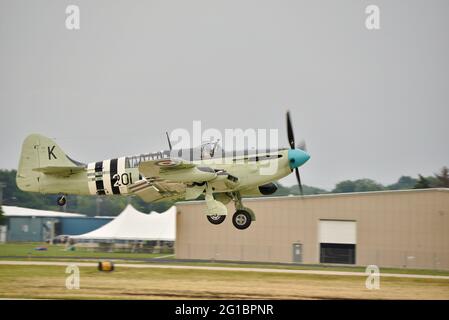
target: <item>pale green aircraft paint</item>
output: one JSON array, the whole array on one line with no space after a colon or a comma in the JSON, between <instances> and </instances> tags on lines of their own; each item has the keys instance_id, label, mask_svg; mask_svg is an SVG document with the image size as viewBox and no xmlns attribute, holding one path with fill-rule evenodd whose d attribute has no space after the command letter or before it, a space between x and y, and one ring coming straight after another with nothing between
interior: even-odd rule
<instances>
[{"instance_id":1,"label":"pale green aircraft paint","mask_svg":"<svg viewBox=\"0 0 449 320\"><path fill-rule=\"evenodd\" d=\"M241 196L271 194L278 188L271 182L286 176L309 159L309 155L300 149L280 149L263 152L242 152L236 155L227 155L213 143L204 144L201 148L190 150L171 150L137 156L123 157L83 164L69 158L54 141L40 134L31 134L24 140L16 179L17 185L21 190L46 194L101 195L109 196L116 195L136 195L148 202L173 201L195 199L204 193L206 205L205 213L212 224L220 224L228 213L225 205L233 199L237 210L233 217L233 223L239 229L246 229L255 218L254 212L242 205ZM57 199L60 205L65 204L65 196ZM266 174L267 168L272 168L270 174ZM186 156L191 159L185 161Z\"/></svg>"}]
</instances>

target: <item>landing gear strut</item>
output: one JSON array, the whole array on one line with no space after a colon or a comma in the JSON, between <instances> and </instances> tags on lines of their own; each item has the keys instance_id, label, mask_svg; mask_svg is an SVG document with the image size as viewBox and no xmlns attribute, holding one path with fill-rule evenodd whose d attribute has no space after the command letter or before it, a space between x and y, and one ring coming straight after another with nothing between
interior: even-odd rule
<instances>
[{"instance_id":1,"label":"landing gear strut","mask_svg":"<svg viewBox=\"0 0 449 320\"><path fill-rule=\"evenodd\" d=\"M66 195L62 195L58 197L57 200L57 204L60 206L64 206L66 204L67 200L65 196Z\"/></svg>"},{"instance_id":2,"label":"landing gear strut","mask_svg":"<svg viewBox=\"0 0 449 320\"><path fill-rule=\"evenodd\" d=\"M225 205L221 202L214 199L213 192L213 188L206 183L205 193L205 197L207 209L206 212L208 221L213 224L216 225L220 224L225 220L227 213L227 209Z\"/></svg>"},{"instance_id":3,"label":"landing gear strut","mask_svg":"<svg viewBox=\"0 0 449 320\"><path fill-rule=\"evenodd\" d=\"M247 229L251 224L252 220L256 220L254 214L251 209L244 207L242 203L241 196L239 192L233 192L232 195L236 210L232 218L233 225L238 229L241 230Z\"/></svg>"},{"instance_id":4,"label":"landing gear strut","mask_svg":"<svg viewBox=\"0 0 449 320\"><path fill-rule=\"evenodd\" d=\"M221 224L225 219L226 217L226 215L207 215L207 218L209 222L215 225Z\"/></svg>"}]
</instances>

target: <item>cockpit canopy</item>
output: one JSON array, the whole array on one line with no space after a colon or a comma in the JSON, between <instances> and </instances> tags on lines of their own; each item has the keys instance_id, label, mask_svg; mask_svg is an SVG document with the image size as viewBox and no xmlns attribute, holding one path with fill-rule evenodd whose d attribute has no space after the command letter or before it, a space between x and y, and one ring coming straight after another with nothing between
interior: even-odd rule
<instances>
[{"instance_id":1,"label":"cockpit canopy","mask_svg":"<svg viewBox=\"0 0 449 320\"><path fill-rule=\"evenodd\" d=\"M248 160L252 160L256 161L264 159L275 159L280 157L280 155L271 155L263 156L263 154L270 153L277 151L286 150L286 148L259 150L254 149L252 150L247 150L231 151L225 152L221 145L220 140L213 140L211 141L203 142L199 147L175 150L166 150L158 152L143 154L126 158L126 167L130 168L138 167L139 163L145 161L172 158L178 158L190 161L213 159L220 158L228 156L228 157L245 156Z\"/></svg>"},{"instance_id":2,"label":"cockpit canopy","mask_svg":"<svg viewBox=\"0 0 449 320\"><path fill-rule=\"evenodd\" d=\"M222 151L222 150L219 144L219 140L215 140L217 141L211 141L203 143L200 148L201 150L201 160L211 159L215 157L221 157L220 151Z\"/></svg>"}]
</instances>

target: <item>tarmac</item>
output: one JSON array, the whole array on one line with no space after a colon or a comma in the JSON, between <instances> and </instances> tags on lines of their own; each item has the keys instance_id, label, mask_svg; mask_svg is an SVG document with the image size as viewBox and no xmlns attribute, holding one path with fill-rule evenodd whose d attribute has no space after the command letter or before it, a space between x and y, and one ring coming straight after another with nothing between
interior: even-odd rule
<instances>
[{"instance_id":1,"label":"tarmac","mask_svg":"<svg viewBox=\"0 0 449 320\"><path fill-rule=\"evenodd\" d=\"M184 270L188 269L193 270L216 271L243 272L281 273L335 276L360 276L365 277L369 274L362 272L334 271L320 270L300 270L284 269L244 267L197 266L160 264L150 264L114 263L115 268L144 268L167 269L179 269ZM97 267L99 263L90 262L68 261L61 262L57 261L4 261L0 261L0 265L33 266L62 266L75 265L79 267ZM449 280L449 276L433 275L405 274L384 273L380 272L380 277L410 278L421 279L444 279Z\"/></svg>"}]
</instances>

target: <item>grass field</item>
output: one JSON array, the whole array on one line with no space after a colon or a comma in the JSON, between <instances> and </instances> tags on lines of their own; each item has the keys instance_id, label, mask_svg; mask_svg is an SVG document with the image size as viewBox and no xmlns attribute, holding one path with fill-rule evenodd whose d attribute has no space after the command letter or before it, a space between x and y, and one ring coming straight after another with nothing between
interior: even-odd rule
<instances>
[{"instance_id":1,"label":"grass field","mask_svg":"<svg viewBox=\"0 0 449 320\"><path fill-rule=\"evenodd\" d=\"M449 280L433 279L381 278L379 291L365 289L365 277L282 274L251 272L157 269L134 269L122 267L113 272L107 273L100 272L94 267L80 267L80 290L70 290L65 287L66 276L65 267L55 266L0 266L0 298L29 298L112 299L302 299L333 299L449 299Z\"/></svg>"},{"instance_id":2,"label":"grass field","mask_svg":"<svg viewBox=\"0 0 449 320\"><path fill-rule=\"evenodd\" d=\"M122 258L126 259L141 258L154 258L168 255L166 253L160 254L138 253L116 252L94 252L81 247L76 247L75 251L65 251L65 245L51 245L44 243L9 243L7 244L0 244L0 259L8 259L5 257L18 257L30 259L42 257L75 257L96 258L113 257L118 259ZM47 251L38 251L34 249L37 247L42 247L40 246L46 247Z\"/></svg>"},{"instance_id":3,"label":"grass field","mask_svg":"<svg viewBox=\"0 0 449 320\"><path fill-rule=\"evenodd\" d=\"M65 288L66 275L64 266L8 265L0 265L0 298L103 299L321 299L449 299L449 279L422 279L381 277L380 290L371 290L365 289L365 276L352 276L272 273L233 271L178 269L145 269L121 267L110 273L99 272L95 267L80 267L81 285L80 290L70 290ZM117 253L101 253L79 249L75 251L65 251L62 245L47 246L48 251L35 251L35 247L44 245L39 243L0 244L0 260L36 260L40 261L55 260L69 260L78 257L82 259L100 259L104 257L119 259L142 259L162 257L167 254ZM250 264L198 262L186 262L174 260L170 264L178 265L242 267L285 269L318 270L363 272L365 268L346 266ZM435 275L449 275L449 271L418 270L382 268L381 273L405 273Z\"/></svg>"},{"instance_id":4,"label":"grass field","mask_svg":"<svg viewBox=\"0 0 449 320\"><path fill-rule=\"evenodd\" d=\"M79 248L75 251L65 251L65 245L51 245L40 243L10 243L6 244L0 244L0 260L11 260L12 256L14 260L61 261L73 261L74 257L89 259L100 259L104 258L123 259L149 259L156 258L173 259L175 255L159 254L110 252L95 252L89 251L83 248ZM304 265L299 265L253 264L250 263L240 264L229 262L225 263L221 262L208 262L174 261L170 264L184 265L205 266L243 267L267 268L280 269L305 270L320 270L339 271L362 272L366 271L364 267L346 266ZM380 272L386 273L433 275L438 275L449 276L449 271L445 270L404 269L396 268L382 268ZM40 246L45 246L49 249L46 251L36 251L35 248ZM136 264L136 261L131 262Z\"/></svg>"}]
</instances>

